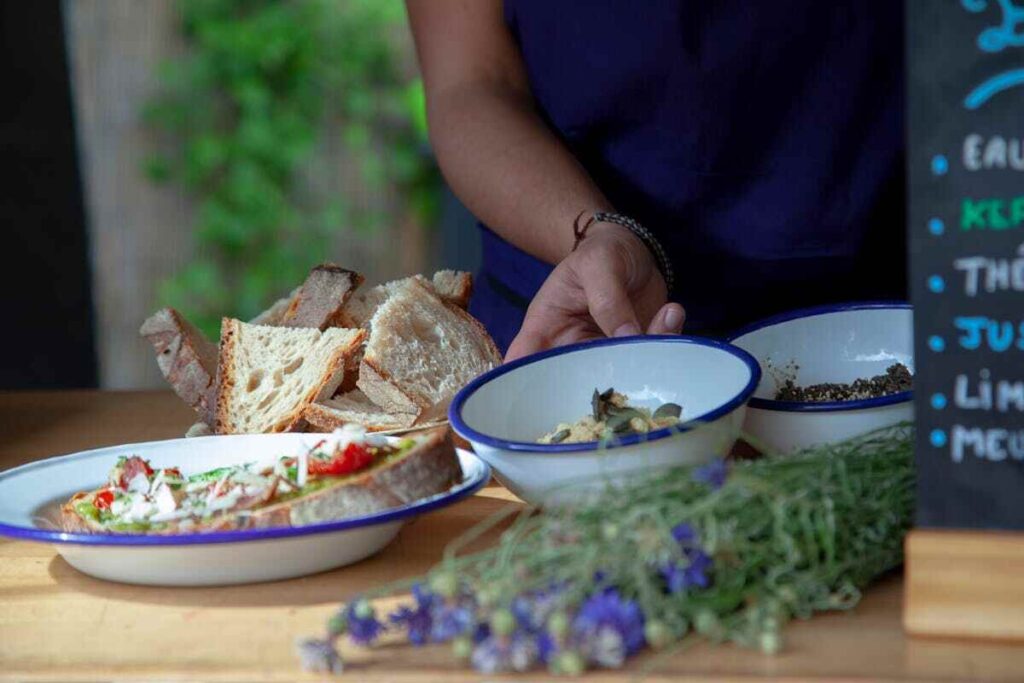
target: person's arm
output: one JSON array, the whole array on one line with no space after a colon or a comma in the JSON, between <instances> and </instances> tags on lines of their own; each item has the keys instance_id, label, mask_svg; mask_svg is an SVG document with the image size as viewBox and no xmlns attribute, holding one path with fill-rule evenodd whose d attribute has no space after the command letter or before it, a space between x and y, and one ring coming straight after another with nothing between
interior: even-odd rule
<instances>
[{"instance_id":1,"label":"person's arm","mask_svg":"<svg viewBox=\"0 0 1024 683\"><path fill-rule=\"evenodd\" d=\"M575 253L572 223L582 211L615 210L579 163L537 115L521 56L504 22L501 0L407 0L407 7L425 84L430 140L446 180L470 211L505 239L538 258L559 266L531 304L524 326L508 355L513 357L558 344L593 336L638 333L646 326L650 332L678 332L677 325L664 326L665 287L649 252L640 240L623 227L606 223L593 226ZM681 327L682 310L677 317Z\"/></svg>"}]
</instances>

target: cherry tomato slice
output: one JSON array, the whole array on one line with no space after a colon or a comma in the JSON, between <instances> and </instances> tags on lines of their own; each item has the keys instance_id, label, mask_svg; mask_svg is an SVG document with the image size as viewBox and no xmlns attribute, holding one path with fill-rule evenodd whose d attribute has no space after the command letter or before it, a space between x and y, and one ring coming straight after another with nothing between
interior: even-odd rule
<instances>
[{"instance_id":1,"label":"cherry tomato slice","mask_svg":"<svg viewBox=\"0 0 1024 683\"><path fill-rule=\"evenodd\" d=\"M351 443L342 451L329 460L323 460L316 458L309 458L309 473L313 475L334 476L341 476L362 470L373 462L374 456L364 445Z\"/></svg>"},{"instance_id":2,"label":"cherry tomato slice","mask_svg":"<svg viewBox=\"0 0 1024 683\"><path fill-rule=\"evenodd\" d=\"M109 490L103 490L96 494L93 500L93 506L100 510L108 509L114 500L114 493Z\"/></svg>"}]
</instances>

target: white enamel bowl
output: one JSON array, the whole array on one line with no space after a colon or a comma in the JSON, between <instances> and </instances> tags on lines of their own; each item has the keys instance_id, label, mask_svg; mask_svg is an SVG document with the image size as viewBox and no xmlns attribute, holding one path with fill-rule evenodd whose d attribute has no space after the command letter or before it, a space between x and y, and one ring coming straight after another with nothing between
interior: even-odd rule
<instances>
[{"instance_id":1,"label":"white enamel bowl","mask_svg":"<svg viewBox=\"0 0 1024 683\"><path fill-rule=\"evenodd\" d=\"M464 479L447 492L378 513L307 526L168 536L116 534L70 534L57 531L51 521L55 506L68 499L73 493L98 487L119 456L135 454L147 459L157 468L179 466L186 475L230 464L265 460L296 453L315 444L324 435L306 434L278 434L199 437L110 447L34 462L0 473L0 534L19 539L52 543L67 562L80 571L101 579L137 584L175 586L201 586L249 583L298 577L350 564L376 553L395 538L403 524L419 514L450 505L475 492L490 479L490 468L468 451L458 453Z\"/></svg>"},{"instance_id":2,"label":"white enamel bowl","mask_svg":"<svg viewBox=\"0 0 1024 683\"><path fill-rule=\"evenodd\" d=\"M913 418L912 391L864 400L820 403L772 401L788 364L798 366L795 379L798 385L832 382L844 383L884 373L887 367L899 361L914 371L912 308L906 303L861 303L818 307L786 313L752 325L733 336L729 341L751 353L762 365L762 379L748 407L744 429L757 443L774 452L785 453L816 445L840 441Z\"/></svg>"},{"instance_id":3,"label":"white enamel bowl","mask_svg":"<svg viewBox=\"0 0 1024 683\"><path fill-rule=\"evenodd\" d=\"M688 464L698 464L728 453L736 439L746 403L761 378L757 362L746 352L721 342L685 336L640 336L601 340L557 348L505 364L474 380L457 395L449 410L449 421L457 433L472 443L475 452L493 467L497 478L516 495L535 505L566 505L586 497L629 473ZM652 408L669 401L683 406L682 426L629 437L609 446L591 443L543 445L535 442L561 422L572 423L590 412L592 392L609 388L628 395L632 404Z\"/></svg>"}]
</instances>

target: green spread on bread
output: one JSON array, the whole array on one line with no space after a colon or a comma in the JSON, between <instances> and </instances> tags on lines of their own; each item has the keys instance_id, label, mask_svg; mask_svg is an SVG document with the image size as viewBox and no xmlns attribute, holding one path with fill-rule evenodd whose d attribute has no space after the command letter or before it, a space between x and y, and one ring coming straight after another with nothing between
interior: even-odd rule
<instances>
[{"instance_id":1,"label":"green spread on bread","mask_svg":"<svg viewBox=\"0 0 1024 683\"><path fill-rule=\"evenodd\" d=\"M173 525L177 530L186 531L206 526L221 517L244 514L279 503L296 500L333 485L342 485L370 469L382 467L407 454L417 446L417 440L408 439L395 443L352 428L338 430L298 454L281 456L271 463L246 463L185 475L177 468L153 468L148 461L136 455L121 457L111 471L104 486L91 492L75 494L67 506L96 530L130 533L157 532Z\"/></svg>"}]
</instances>

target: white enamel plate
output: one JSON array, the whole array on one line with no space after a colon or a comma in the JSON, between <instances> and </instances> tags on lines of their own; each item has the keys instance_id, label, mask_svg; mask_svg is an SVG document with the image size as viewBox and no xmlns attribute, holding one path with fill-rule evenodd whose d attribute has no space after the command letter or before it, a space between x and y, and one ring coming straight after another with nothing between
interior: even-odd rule
<instances>
[{"instance_id":1,"label":"white enamel plate","mask_svg":"<svg viewBox=\"0 0 1024 683\"><path fill-rule=\"evenodd\" d=\"M469 452L458 450L463 480L447 491L406 505L373 514L306 526L176 535L82 534L61 532L53 522L58 507L76 492L90 490L100 485L120 456L140 455L158 468L179 467L186 474L244 462L264 461L311 447L321 437L313 434L279 434L202 437L124 445L81 452L31 463L0 473L0 534L19 539L51 543L69 564L85 573L101 579L147 585L184 586L226 585L284 579L302 576L351 564L378 552L396 537L402 525L416 516L452 504L474 493L490 479L490 467Z\"/></svg>"}]
</instances>

